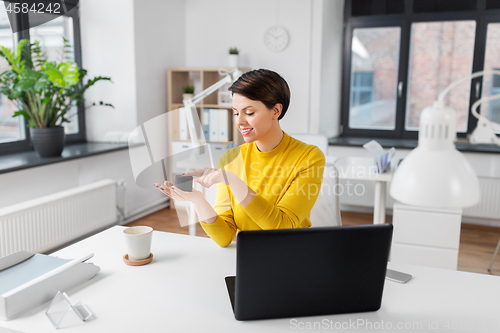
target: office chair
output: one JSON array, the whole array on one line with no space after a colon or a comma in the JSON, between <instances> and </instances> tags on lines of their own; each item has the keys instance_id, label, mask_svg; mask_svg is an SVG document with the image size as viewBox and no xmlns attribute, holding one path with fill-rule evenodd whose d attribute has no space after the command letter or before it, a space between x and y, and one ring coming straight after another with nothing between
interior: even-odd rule
<instances>
[{"instance_id":1,"label":"office chair","mask_svg":"<svg viewBox=\"0 0 500 333\"><path fill-rule=\"evenodd\" d=\"M341 226L340 206L339 197L339 174L337 168L331 163L327 162L324 169L323 182L319 195L315 204L311 211L310 219L313 227L336 226ZM328 140L326 136L317 134L298 134L288 134L292 137L305 143L317 146L324 154L327 158Z\"/></svg>"}]
</instances>

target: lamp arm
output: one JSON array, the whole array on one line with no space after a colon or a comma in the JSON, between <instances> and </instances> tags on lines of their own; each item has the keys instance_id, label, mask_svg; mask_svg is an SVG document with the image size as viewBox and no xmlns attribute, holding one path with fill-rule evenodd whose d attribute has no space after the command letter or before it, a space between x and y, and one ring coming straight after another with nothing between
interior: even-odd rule
<instances>
[{"instance_id":1,"label":"lamp arm","mask_svg":"<svg viewBox=\"0 0 500 333\"><path fill-rule=\"evenodd\" d=\"M196 106L194 105L199 102L223 86L228 83L231 83L239 77L242 72L236 69L229 71L219 70L219 75L226 75L222 79L201 92L192 98L183 100L184 110L188 125L188 129L193 147L197 147L201 145L198 141L198 137L194 121L192 108Z\"/></svg>"},{"instance_id":2,"label":"lamp arm","mask_svg":"<svg viewBox=\"0 0 500 333\"><path fill-rule=\"evenodd\" d=\"M500 94L499 94L491 96L485 97L484 97L478 100L472 105L471 109L471 113L478 119L481 117L485 118L484 116L480 115L477 111L479 105L492 100L500 99ZM500 132L500 124L495 123L490 121L492 124L495 130L499 130Z\"/></svg>"},{"instance_id":3,"label":"lamp arm","mask_svg":"<svg viewBox=\"0 0 500 333\"><path fill-rule=\"evenodd\" d=\"M473 144L493 144L500 145L500 138L496 135L495 131L500 131L500 124L491 121L477 112L479 105L485 102L495 100L500 98L500 94L496 95L482 98L477 101L472 105L471 112L478 120L478 122L476 127L471 134L469 138L469 142Z\"/></svg>"},{"instance_id":4,"label":"lamp arm","mask_svg":"<svg viewBox=\"0 0 500 333\"><path fill-rule=\"evenodd\" d=\"M471 106L471 112L474 117L478 119L478 123L476 127L469 137L469 142L473 144L493 144L500 145L500 139L495 133L495 131L500 131L500 124L491 121L477 112L477 109L482 103L500 98L500 94L492 96L485 97L478 100ZM493 70L489 71L479 71L452 83L439 94L437 103L435 103L439 109L444 109L444 98L449 91L461 83L488 74L495 74L500 75L500 70Z\"/></svg>"},{"instance_id":5,"label":"lamp arm","mask_svg":"<svg viewBox=\"0 0 500 333\"><path fill-rule=\"evenodd\" d=\"M227 76L198 94L190 99L182 101L184 102L183 103L186 107L186 104L196 104L226 84L232 82L232 79L230 75L227 75Z\"/></svg>"},{"instance_id":6,"label":"lamp arm","mask_svg":"<svg viewBox=\"0 0 500 333\"><path fill-rule=\"evenodd\" d=\"M440 93L438 97L438 102L440 107L444 107L444 98L447 93L452 89L461 83L465 81L468 81L477 77L484 76L482 75L489 74L495 74L500 75L500 70L493 70L489 71L482 71L476 72L468 76L456 81L451 84Z\"/></svg>"},{"instance_id":7,"label":"lamp arm","mask_svg":"<svg viewBox=\"0 0 500 333\"><path fill-rule=\"evenodd\" d=\"M218 70L220 75L225 75L225 77L211 86L206 89L193 97L191 99L183 100L183 103L186 107L186 104L196 104L226 84L237 80L241 73L237 68L233 70L229 71L222 70Z\"/></svg>"}]
</instances>

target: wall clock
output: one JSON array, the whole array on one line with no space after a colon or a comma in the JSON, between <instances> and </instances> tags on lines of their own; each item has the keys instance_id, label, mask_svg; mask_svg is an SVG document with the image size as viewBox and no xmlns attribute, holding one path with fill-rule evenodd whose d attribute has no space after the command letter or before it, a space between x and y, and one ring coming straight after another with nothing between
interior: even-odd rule
<instances>
[{"instance_id":1,"label":"wall clock","mask_svg":"<svg viewBox=\"0 0 500 333\"><path fill-rule=\"evenodd\" d=\"M289 33L284 27L280 26L273 26L266 31L264 38L265 45L271 50L277 52L284 50L287 46L289 42Z\"/></svg>"}]
</instances>

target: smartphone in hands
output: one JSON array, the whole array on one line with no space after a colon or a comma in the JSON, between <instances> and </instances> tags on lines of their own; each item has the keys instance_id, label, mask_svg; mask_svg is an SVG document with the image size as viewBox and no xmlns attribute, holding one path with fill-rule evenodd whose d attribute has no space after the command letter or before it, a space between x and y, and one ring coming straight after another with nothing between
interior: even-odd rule
<instances>
[{"instance_id":1,"label":"smartphone in hands","mask_svg":"<svg viewBox=\"0 0 500 333\"><path fill-rule=\"evenodd\" d=\"M174 186L185 192L192 192L193 184L193 176L189 176L175 175L174 178Z\"/></svg>"}]
</instances>

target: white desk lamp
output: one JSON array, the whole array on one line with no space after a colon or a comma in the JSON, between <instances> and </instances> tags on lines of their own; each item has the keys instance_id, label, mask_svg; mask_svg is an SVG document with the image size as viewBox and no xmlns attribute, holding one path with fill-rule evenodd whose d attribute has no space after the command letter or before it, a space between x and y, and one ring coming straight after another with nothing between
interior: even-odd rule
<instances>
[{"instance_id":1,"label":"white desk lamp","mask_svg":"<svg viewBox=\"0 0 500 333\"><path fill-rule=\"evenodd\" d=\"M487 74L500 74L500 71L477 72L452 84L441 92L437 102L421 111L418 147L411 151L394 173L389 194L396 200L411 206L421 206L412 208L397 207L398 212L412 211L413 217L409 221L406 214L399 230L398 250L399 260L418 261L421 265L424 261L432 265L438 265L449 268L455 265L458 258L458 249L461 219L461 208L472 206L479 202L480 198L479 180L470 164L456 148L454 142L456 138L456 111L444 105L444 97L452 88L465 81ZM471 144L500 144L494 130L500 131L500 126L477 113L477 107L483 102L500 98L500 94L478 100L472 106L472 115L478 119L478 124L469 138ZM428 237L434 247L446 243L447 250L437 250L427 246L428 241L422 241L426 233L433 232L423 227L418 227L422 218L428 223L432 219L443 222L438 228L443 235ZM454 213L446 212L444 208L460 209ZM405 243L411 244L412 251L408 252L408 247ZM401 224L396 218L392 223Z\"/></svg>"},{"instance_id":2,"label":"white desk lamp","mask_svg":"<svg viewBox=\"0 0 500 333\"><path fill-rule=\"evenodd\" d=\"M196 147L203 146L198 137L198 132L196 129L193 113L197 113L195 105L211 94L219 89L226 84L234 82L242 75L241 71L236 68L229 71L222 69L218 70L220 75L225 75L225 77L219 81L193 97L192 98L183 100L184 108L184 113L186 117L193 150L191 152L189 160L179 161L177 166L181 165L187 169L192 169L194 170L202 168L206 166L208 161L213 168L215 163L212 159L210 147L208 147L208 153L200 154L196 154L195 149ZM196 235L196 216L193 204L191 202L189 213L189 235ZM181 111L180 117L183 116ZM202 139L203 143L206 140Z\"/></svg>"},{"instance_id":3,"label":"white desk lamp","mask_svg":"<svg viewBox=\"0 0 500 333\"><path fill-rule=\"evenodd\" d=\"M460 208L472 206L479 202L480 198L479 181L476 174L467 160L456 148L454 142L456 138L456 111L444 105L444 97L452 88L465 81L487 74L500 74L500 71L480 71L453 83L441 92L436 102L422 111L420 121L418 147L411 151L398 168L393 177L390 193L393 198L405 204L426 207L449 208ZM500 125L492 122L477 113L476 109L483 102L499 98L500 95L479 99L472 107L472 113L478 120L478 124L469 139L472 144L500 144L500 141L493 130L500 130Z\"/></svg>"},{"instance_id":4,"label":"white desk lamp","mask_svg":"<svg viewBox=\"0 0 500 333\"><path fill-rule=\"evenodd\" d=\"M472 133L469 139L471 143L476 144L493 144L500 145L500 138L496 135L494 131L500 132L500 124L491 121L477 112L479 105L485 102L495 100L500 98L500 94L482 98L473 104L471 110L472 113L478 120L477 126Z\"/></svg>"},{"instance_id":5,"label":"white desk lamp","mask_svg":"<svg viewBox=\"0 0 500 333\"><path fill-rule=\"evenodd\" d=\"M237 80L243 73L236 68L234 70L228 71L219 68L219 75L225 75L225 77L219 81L198 94L191 98L183 100L184 107L185 113L187 120L188 128L192 144L192 149L201 145L198 138L198 132L195 127L193 112L197 112L196 111L195 105L214 92L219 89L227 83L231 83Z\"/></svg>"}]
</instances>

